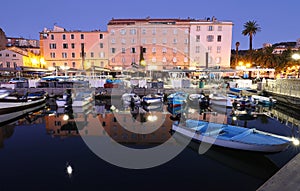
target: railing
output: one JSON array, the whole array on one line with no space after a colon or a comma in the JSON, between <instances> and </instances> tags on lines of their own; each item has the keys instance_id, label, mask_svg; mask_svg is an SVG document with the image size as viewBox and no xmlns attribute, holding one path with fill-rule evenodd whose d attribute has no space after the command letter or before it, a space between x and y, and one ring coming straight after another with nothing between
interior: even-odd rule
<instances>
[{"instance_id":1,"label":"railing","mask_svg":"<svg viewBox=\"0 0 300 191\"><path fill-rule=\"evenodd\" d=\"M278 79L276 80L267 80L266 83L263 84L263 89L267 91L279 94L291 96L296 97L300 97L300 79Z\"/></svg>"}]
</instances>

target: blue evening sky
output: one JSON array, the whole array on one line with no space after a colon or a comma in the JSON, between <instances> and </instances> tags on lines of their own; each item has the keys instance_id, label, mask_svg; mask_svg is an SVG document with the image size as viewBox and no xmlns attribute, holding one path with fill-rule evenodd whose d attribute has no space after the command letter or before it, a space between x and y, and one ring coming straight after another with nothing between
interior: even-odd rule
<instances>
[{"instance_id":1,"label":"blue evening sky","mask_svg":"<svg viewBox=\"0 0 300 191\"><path fill-rule=\"evenodd\" d=\"M253 0L249 1L233 0L211 0L207 1L197 0L185 0L181 1L177 0L170 1L160 0L110 0L106 1L98 0L84 0L80 1L74 0L53 0L49 1L37 0L10 0L1 2L1 9L0 26L9 37L22 37L26 38L39 39L39 33L45 27L52 28L54 23L69 30L93 30L95 29L106 30L106 26L111 18L144 18L148 16L152 18L191 18L202 19L214 16L219 20L228 20L234 22L233 31L232 49L235 47L235 42L240 41L240 49L248 49L249 46L248 37L242 36L243 24L250 20L256 20L263 30L255 35L253 42L253 48L260 48L264 42L273 43L291 41L296 41L300 36L300 16L299 12L300 4L299 0L274 1L268 0Z\"/></svg>"}]
</instances>

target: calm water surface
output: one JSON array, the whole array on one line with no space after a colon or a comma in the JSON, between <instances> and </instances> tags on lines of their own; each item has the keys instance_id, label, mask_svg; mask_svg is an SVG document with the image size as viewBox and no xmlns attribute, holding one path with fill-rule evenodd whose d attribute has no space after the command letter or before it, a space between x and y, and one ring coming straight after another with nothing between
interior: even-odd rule
<instances>
[{"instance_id":1,"label":"calm water surface","mask_svg":"<svg viewBox=\"0 0 300 191\"><path fill-rule=\"evenodd\" d=\"M133 111L121 110L119 115L115 115L108 110L112 104L108 101L103 103L98 103L96 107L91 106L77 111L73 111L73 115L67 111L51 107L45 114L45 110L30 114L26 117L1 127L0 132L1 145L0 154L0 190L94 190L160 190L164 189L173 190L191 189L212 190L255 190L274 174L294 156L298 153L297 148L291 147L280 153L266 155L257 153L236 151L217 147L213 147L203 155L198 153L199 143L192 142L178 155L168 162L156 167L138 170L123 168L113 165L100 158L90 150L83 140L80 135L99 137L104 136L110 136L116 141L130 148L144 149L160 145L171 137L170 130L172 122L169 118L170 115L162 110L152 111L151 114L155 114L164 119L160 127L152 133L143 135L129 132L120 125L126 123L133 127L136 121L149 124L148 120L149 112L140 116ZM237 124L242 126L253 127L279 134L289 136L297 133L297 128L266 116L260 116L256 119L246 121L238 119ZM171 148L180 145L183 137L177 137L167 146ZM92 120L97 119L106 131L100 131ZM66 170L68 163L73 167L73 174L69 176ZM66 113L70 115L68 121L63 118ZM231 119L228 115L228 122L231 123Z\"/></svg>"}]
</instances>

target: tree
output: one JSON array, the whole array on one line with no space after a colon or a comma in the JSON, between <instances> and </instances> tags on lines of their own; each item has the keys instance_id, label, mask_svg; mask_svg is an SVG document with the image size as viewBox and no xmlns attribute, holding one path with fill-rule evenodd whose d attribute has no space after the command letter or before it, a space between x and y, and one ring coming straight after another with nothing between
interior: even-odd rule
<instances>
[{"instance_id":1,"label":"tree","mask_svg":"<svg viewBox=\"0 0 300 191\"><path fill-rule=\"evenodd\" d=\"M256 33L261 31L261 27L258 25L256 21L249 21L244 24L244 31L243 29L242 34L245 36L249 36L249 50L252 51L252 45L253 37Z\"/></svg>"},{"instance_id":2,"label":"tree","mask_svg":"<svg viewBox=\"0 0 300 191\"><path fill-rule=\"evenodd\" d=\"M238 49L240 45L240 42L236 42L235 44L236 48L236 56L235 65L237 65L238 61L238 50L240 49Z\"/></svg>"}]
</instances>

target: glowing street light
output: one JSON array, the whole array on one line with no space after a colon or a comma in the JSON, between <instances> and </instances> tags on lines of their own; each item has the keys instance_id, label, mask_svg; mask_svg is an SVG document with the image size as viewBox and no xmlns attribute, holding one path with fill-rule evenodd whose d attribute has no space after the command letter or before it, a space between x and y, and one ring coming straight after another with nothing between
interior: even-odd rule
<instances>
[{"instance_id":1,"label":"glowing street light","mask_svg":"<svg viewBox=\"0 0 300 191\"><path fill-rule=\"evenodd\" d=\"M296 60L298 63L298 61L300 58L300 54L296 53L295 52L292 56L292 59ZM300 71L300 67L298 66L297 65L298 73L298 79L299 77Z\"/></svg>"}]
</instances>

